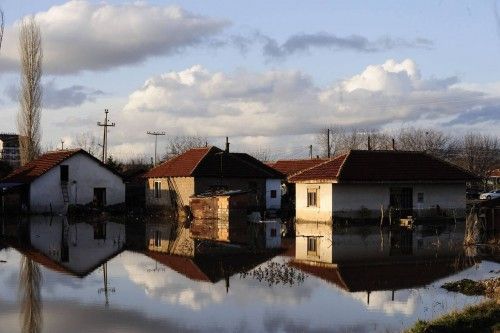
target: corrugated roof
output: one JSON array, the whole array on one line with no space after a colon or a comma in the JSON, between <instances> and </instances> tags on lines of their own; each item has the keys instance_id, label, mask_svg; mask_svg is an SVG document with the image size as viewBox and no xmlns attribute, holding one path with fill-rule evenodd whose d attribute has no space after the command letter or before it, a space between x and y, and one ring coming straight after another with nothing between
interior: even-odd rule
<instances>
[{"instance_id":1,"label":"corrugated roof","mask_svg":"<svg viewBox=\"0 0 500 333\"><path fill-rule=\"evenodd\" d=\"M292 177L291 181L296 182L312 180L334 180L342 182L419 181L463 181L477 179L474 175L459 167L430 155L423 152L401 151L357 150L352 150L348 154L340 156L317 166L306 170Z\"/></svg>"},{"instance_id":2,"label":"corrugated roof","mask_svg":"<svg viewBox=\"0 0 500 333\"><path fill-rule=\"evenodd\" d=\"M327 161L326 159L301 159L299 160L280 160L273 162L268 163L268 167L269 166L282 173L288 177L290 177L297 173L310 168Z\"/></svg>"},{"instance_id":3,"label":"corrugated roof","mask_svg":"<svg viewBox=\"0 0 500 333\"><path fill-rule=\"evenodd\" d=\"M220 149L212 146L213 147L193 148L167 161L152 169L144 175L148 178L177 177L214 177L235 178L284 178L284 175L247 154L239 153L226 153Z\"/></svg>"},{"instance_id":4,"label":"corrugated roof","mask_svg":"<svg viewBox=\"0 0 500 333\"><path fill-rule=\"evenodd\" d=\"M48 152L31 162L15 170L0 181L3 183L30 183L67 159L79 153L83 153L93 159L102 166L106 168L120 177L122 177L116 171L108 167L103 163L82 149L74 149L70 150L64 150Z\"/></svg>"}]
</instances>

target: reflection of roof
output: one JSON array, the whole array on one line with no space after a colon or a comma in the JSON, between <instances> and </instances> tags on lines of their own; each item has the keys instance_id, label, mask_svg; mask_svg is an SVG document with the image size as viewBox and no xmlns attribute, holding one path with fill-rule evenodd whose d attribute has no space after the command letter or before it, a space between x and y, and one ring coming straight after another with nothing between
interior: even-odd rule
<instances>
[{"instance_id":1,"label":"reflection of roof","mask_svg":"<svg viewBox=\"0 0 500 333\"><path fill-rule=\"evenodd\" d=\"M14 248L28 258L48 269L54 271L71 275L76 277L83 278L87 276L93 272L99 267L112 259L123 251L123 249L120 249L106 258L96 263L91 267L87 269L83 272L79 272L75 271L59 262L51 258L39 251L32 247L18 246L16 242L8 242L8 245Z\"/></svg>"},{"instance_id":2,"label":"reflection of roof","mask_svg":"<svg viewBox=\"0 0 500 333\"><path fill-rule=\"evenodd\" d=\"M270 259L273 255L254 255L256 254L246 255L218 256L199 256L192 258L173 255L160 252L150 251L144 251L145 255L192 280L203 281L215 283L232 275L250 270L264 262Z\"/></svg>"},{"instance_id":3,"label":"reflection of roof","mask_svg":"<svg viewBox=\"0 0 500 333\"><path fill-rule=\"evenodd\" d=\"M279 160L274 162L268 163L269 166L277 170L285 175L289 177L299 172L304 170L315 166L328 160L324 159L304 159L300 160Z\"/></svg>"},{"instance_id":4,"label":"reflection of roof","mask_svg":"<svg viewBox=\"0 0 500 333\"><path fill-rule=\"evenodd\" d=\"M351 150L348 154L342 155L320 164L297 174L289 180L294 181L321 180L333 180L349 182L392 181L455 181L476 180L475 176L463 169L423 152L404 151L360 150Z\"/></svg>"},{"instance_id":5,"label":"reflection of roof","mask_svg":"<svg viewBox=\"0 0 500 333\"><path fill-rule=\"evenodd\" d=\"M329 267L301 262L292 261L291 265L307 273L315 276L329 282L333 283L343 289L351 292L364 291L391 290L407 289L427 285L434 281L456 273L472 265L464 264L457 267L457 263L454 257L440 260L426 261L401 262L378 264L348 265L338 265L335 267Z\"/></svg>"},{"instance_id":6,"label":"reflection of roof","mask_svg":"<svg viewBox=\"0 0 500 333\"><path fill-rule=\"evenodd\" d=\"M227 153L216 147L212 146L211 147L195 148L189 150L163 163L147 172L144 177L150 178L173 177L209 177L256 178L283 178L282 174L249 155L241 153Z\"/></svg>"},{"instance_id":7,"label":"reflection of roof","mask_svg":"<svg viewBox=\"0 0 500 333\"><path fill-rule=\"evenodd\" d=\"M10 183L30 183L67 159L79 153L85 154L86 155L101 165L119 176L116 172L94 157L82 149L73 149L71 150L62 150L49 152L43 155L29 163L15 170L4 178L1 182Z\"/></svg>"}]
</instances>

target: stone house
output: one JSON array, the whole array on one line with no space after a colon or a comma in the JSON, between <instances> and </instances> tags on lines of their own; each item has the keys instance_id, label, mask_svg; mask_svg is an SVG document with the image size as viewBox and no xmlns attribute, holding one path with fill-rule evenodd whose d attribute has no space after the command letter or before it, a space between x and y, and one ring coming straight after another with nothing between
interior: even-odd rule
<instances>
[{"instance_id":1,"label":"stone house","mask_svg":"<svg viewBox=\"0 0 500 333\"><path fill-rule=\"evenodd\" d=\"M465 194L466 182L477 179L474 175L454 165L422 152L358 150L352 150L347 153L333 158L301 172L288 179L296 185L296 219L307 221L323 221L332 222L336 217L343 218L380 219L382 214L395 213L396 217L417 216L424 217L434 214L440 214L457 217L465 217L466 199Z\"/></svg>"},{"instance_id":2,"label":"stone house","mask_svg":"<svg viewBox=\"0 0 500 333\"><path fill-rule=\"evenodd\" d=\"M219 190L238 190L249 191L254 195L259 209L279 209L281 205L281 180L284 175L247 154L229 152L227 148L225 151L213 146L198 148L193 148L167 161L148 171L144 176L147 180L146 185L146 205L167 207L178 209L189 205L189 200L191 196Z\"/></svg>"}]
</instances>

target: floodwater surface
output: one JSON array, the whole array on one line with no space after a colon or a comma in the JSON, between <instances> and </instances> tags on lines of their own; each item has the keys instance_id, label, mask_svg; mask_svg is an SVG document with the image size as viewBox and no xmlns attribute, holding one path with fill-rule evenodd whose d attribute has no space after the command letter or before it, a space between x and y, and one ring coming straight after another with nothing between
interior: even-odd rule
<instances>
[{"instance_id":1,"label":"floodwater surface","mask_svg":"<svg viewBox=\"0 0 500 333\"><path fill-rule=\"evenodd\" d=\"M38 218L26 222L3 225L0 246L0 332L199 332L398 332L410 326L418 319L430 319L450 311L481 301L482 297L472 297L446 291L439 287L446 282L464 278L481 279L498 275L500 265L481 254L480 250L462 248L463 228L459 225L436 228L417 228L413 230L383 230L367 227L334 227L316 223L296 225L296 238L284 241L285 250L274 255L239 254L235 255L199 255L196 251L199 244L194 243L192 256L171 255L173 247L165 245L164 226L147 224L131 227L114 222L69 224L64 218Z\"/></svg>"}]
</instances>

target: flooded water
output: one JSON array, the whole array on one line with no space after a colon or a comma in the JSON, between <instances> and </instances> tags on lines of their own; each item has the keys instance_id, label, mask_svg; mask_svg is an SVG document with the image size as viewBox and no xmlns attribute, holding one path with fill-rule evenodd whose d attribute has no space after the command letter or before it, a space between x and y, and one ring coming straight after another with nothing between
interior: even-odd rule
<instances>
[{"instance_id":1,"label":"flooded water","mask_svg":"<svg viewBox=\"0 0 500 333\"><path fill-rule=\"evenodd\" d=\"M203 244L178 231L172 240L171 226L138 222L131 226L117 223L69 223L63 218L35 217L28 221L3 224L0 246L0 332L198 332L398 332L411 325L418 319L431 319L443 313L480 301L482 297L471 297L449 292L439 287L445 282L464 278L481 279L495 276L500 270L500 265L479 249L463 249L463 225L381 231L377 228L361 227L337 227L314 223L297 225L296 238L284 241L284 250L275 254L212 254L202 250ZM174 252L188 256L170 255Z\"/></svg>"}]
</instances>

